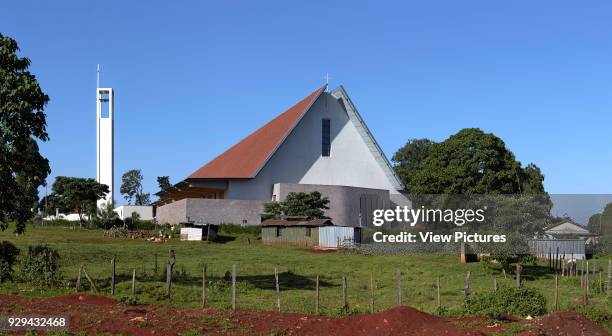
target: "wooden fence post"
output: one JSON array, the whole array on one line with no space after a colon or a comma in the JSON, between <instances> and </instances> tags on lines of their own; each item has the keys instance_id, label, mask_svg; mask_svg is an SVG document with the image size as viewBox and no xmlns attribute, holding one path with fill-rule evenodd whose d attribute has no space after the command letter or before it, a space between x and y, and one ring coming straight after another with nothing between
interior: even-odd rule
<instances>
[{"instance_id":1,"label":"wooden fence post","mask_svg":"<svg viewBox=\"0 0 612 336\"><path fill-rule=\"evenodd\" d=\"M520 288L521 284L521 278L522 266L519 264L517 264L516 267L516 287L519 288Z\"/></svg>"},{"instance_id":2,"label":"wooden fence post","mask_svg":"<svg viewBox=\"0 0 612 336\"><path fill-rule=\"evenodd\" d=\"M471 271L467 271L467 273L464 288L464 295L465 297L469 296L470 292L470 291Z\"/></svg>"},{"instance_id":3,"label":"wooden fence post","mask_svg":"<svg viewBox=\"0 0 612 336\"><path fill-rule=\"evenodd\" d=\"M131 295L134 296L135 294L135 285L136 273L136 269L134 268L133 267L132 278Z\"/></svg>"},{"instance_id":4,"label":"wooden fence post","mask_svg":"<svg viewBox=\"0 0 612 336\"><path fill-rule=\"evenodd\" d=\"M373 315L374 311L374 288L373 273L370 273L370 311Z\"/></svg>"},{"instance_id":5,"label":"wooden fence post","mask_svg":"<svg viewBox=\"0 0 612 336\"><path fill-rule=\"evenodd\" d=\"M94 281L93 280L88 274L85 269L83 265L82 267L82 271L86 278L90 283L95 292L95 293L99 293Z\"/></svg>"},{"instance_id":6,"label":"wooden fence post","mask_svg":"<svg viewBox=\"0 0 612 336\"><path fill-rule=\"evenodd\" d=\"M279 284L279 280L277 268L275 266L274 271L275 282L276 294L276 303L277 309L280 313L281 309L280 294Z\"/></svg>"},{"instance_id":7,"label":"wooden fence post","mask_svg":"<svg viewBox=\"0 0 612 336\"><path fill-rule=\"evenodd\" d=\"M612 284L612 260L608 260L608 286L607 291L608 289L608 296L612 290L610 287Z\"/></svg>"},{"instance_id":8,"label":"wooden fence post","mask_svg":"<svg viewBox=\"0 0 612 336\"><path fill-rule=\"evenodd\" d=\"M116 274L116 266L115 264L116 260L114 256L111 260L111 295L115 296L115 292Z\"/></svg>"},{"instance_id":9,"label":"wooden fence post","mask_svg":"<svg viewBox=\"0 0 612 336\"><path fill-rule=\"evenodd\" d=\"M78 293L80 291L81 275L84 266L81 263L81 267L80 265L79 269L76 284L76 292Z\"/></svg>"},{"instance_id":10,"label":"wooden fence post","mask_svg":"<svg viewBox=\"0 0 612 336\"><path fill-rule=\"evenodd\" d=\"M319 275L317 275L316 278L316 301L315 310L315 314L318 315L320 314L320 302L319 283Z\"/></svg>"},{"instance_id":11,"label":"wooden fence post","mask_svg":"<svg viewBox=\"0 0 612 336\"><path fill-rule=\"evenodd\" d=\"M235 310L236 308L236 266L234 263L232 266L232 309Z\"/></svg>"},{"instance_id":12,"label":"wooden fence post","mask_svg":"<svg viewBox=\"0 0 612 336\"><path fill-rule=\"evenodd\" d=\"M583 288L583 302L586 306L588 303L588 290L586 284ZM588 273L584 273L582 276L582 278L588 277ZM586 280L583 280L583 283L586 283Z\"/></svg>"},{"instance_id":13,"label":"wooden fence post","mask_svg":"<svg viewBox=\"0 0 612 336\"><path fill-rule=\"evenodd\" d=\"M591 291L590 290L590 286L589 281L590 283L589 276L589 261L586 261L585 278L584 283L585 281L585 287L587 292Z\"/></svg>"},{"instance_id":14,"label":"wooden fence post","mask_svg":"<svg viewBox=\"0 0 612 336\"><path fill-rule=\"evenodd\" d=\"M207 302L206 293L206 278L207 268L206 263L203 268L202 287L202 308L206 307Z\"/></svg>"},{"instance_id":15,"label":"wooden fence post","mask_svg":"<svg viewBox=\"0 0 612 336\"><path fill-rule=\"evenodd\" d=\"M596 280L597 282L596 275L596 271L597 267L596 262L597 261L593 260L592 265L592 274L591 278L592 280L593 286L592 290L595 291L596 285Z\"/></svg>"},{"instance_id":16,"label":"wooden fence post","mask_svg":"<svg viewBox=\"0 0 612 336\"><path fill-rule=\"evenodd\" d=\"M506 271L505 268L502 268L502 273L504 277L504 279L507 279Z\"/></svg>"},{"instance_id":17,"label":"wooden fence post","mask_svg":"<svg viewBox=\"0 0 612 336\"><path fill-rule=\"evenodd\" d=\"M401 306L402 304L401 282L401 272L399 268L396 271L396 278L397 296L397 306Z\"/></svg>"},{"instance_id":18,"label":"wooden fence post","mask_svg":"<svg viewBox=\"0 0 612 336\"><path fill-rule=\"evenodd\" d=\"M559 311L559 280L558 275L555 275L555 292L554 303L555 311Z\"/></svg>"},{"instance_id":19,"label":"wooden fence post","mask_svg":"<svg viewBox=\"0 0 612 336\"><path fill-rule=\"evenodd\" d=\"M600 293L604 293L603 275L603 269L599 271L599 291Z\"/></svg>"},{"instance_id":20,"label":"wooden fence post","mask_svg":"<svg viewBox=\"0 0 612 336\"><path fill-rule=\"evenodd\" d=\"M156 252L154 255L155 258L154 273L156 276L158 273L158 258Z\"/></svg>"},{"instance_id":21,"label":"wooden fence post","mask_svg":"<svg viewBox=\"0 0 612 336\"><path fill-rule=\"evenodd\" d=\"M441 289L440 282L440 278L438 275L437 280L437 290L436 305L438 309L441 307L441 295L440 291Z\"/></svg>"},{"instance_id":22,"label":"wooden fence post","mask_svg":"<svg viewBox=\"0 0 612 336\"><path fill-rule=\"evenodd\" d=\"M347 280L346 276L343 276L342 281L342 286L343 302L342 311L344 312L348 312L349 307L348 304L348 295Z\"/></svg>"},{"instance_id":23,"label":"wooden fence post","mask_svg":"<svg viewBox=\"0 0 612 336\"><path fill-rule=\"evenodd\" d=\"M493 290L496 291L498 290L498 285L497 280L494 276L493 279Z\"/></svg>"},{"instance_id":24,"label":"wooden fence post","mask_svg":"<svg viewBox=\"0 0 612 336\"><path fill-rule=\"evenodd\" d=\"M176 261L175 253L174 250L170 250L169 255L169 257L166 266L166 293L165 293L167 298L170 298L171 294L171 289L172 277L173 267Z\"/></svg>"}]
</instances>

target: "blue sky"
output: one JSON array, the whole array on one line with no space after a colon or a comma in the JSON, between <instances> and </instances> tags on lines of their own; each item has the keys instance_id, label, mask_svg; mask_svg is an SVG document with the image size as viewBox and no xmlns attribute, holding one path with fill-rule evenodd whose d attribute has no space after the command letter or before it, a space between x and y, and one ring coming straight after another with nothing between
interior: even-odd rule
<instances>
[{"instance_id":1,"label":"blue sky","mask_svg":"<svg viewBox=\"0 0 612 336\"><path fill-rule=\"evenodd\" d=\"M344 85L388 157L409 139L424 137L439 141L465 127L477 127L500 136L523 164L532 162L541 167L546 177L545 186L550 193L610 193L612 189L612 16L612 4L608 1L452 1L395 2L319 1L296 2L239 1L147 2L125 1L90 2L8 1L0 12L0 32L17 39L23 54L32 60L31 68L51 100L46 110L51 141L40 146L52 165L51 183L56 175L95 177L95 69L98 62L102 68L101 84L116 89L116 190L123 172L134 167L143 169L146 191L156 192L155 176L170 175L172 183L180 180L323 83L326 71L331 74L331 86Z\"/></svg>"}]
</instances>

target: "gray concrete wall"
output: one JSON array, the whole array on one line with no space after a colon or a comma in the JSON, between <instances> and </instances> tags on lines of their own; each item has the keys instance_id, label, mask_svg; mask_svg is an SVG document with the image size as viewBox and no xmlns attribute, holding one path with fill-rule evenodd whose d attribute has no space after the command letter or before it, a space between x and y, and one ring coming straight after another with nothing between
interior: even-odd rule
<instances>
[{"instance_id":1,"label":"gray concrete wall","mask_svg":"<svg viewBox=\"0 0 612 336\"><path fill-rule=\"evenodd\" d=\"M165 223L176 224L190 222L210 224L224 224L253 225L261 224L261 214L263 210L263 201L249 200L213 199L187 198L157 208L157 221L161 224Z\"/></svg>"},{"instance_id":2,"label":"gray concrete wall","mask_svg":"<svg viewBox=\"0 0 612 336\"><path fill-rule=\"evenodd\" d=\"M156 208L156 213L155 217L158 224L178 224L186 221L186 213L187 199L183 199Z\"/></svg>"},{"instance_id":3,"label":"gray concrete wall","mask_svg":"<svg viewBox=\"0 0 612 336\"><path fill-rule=\"evenodd\" d=\"M287 184L282 183L274 185L274 194L277 200L281 201L285 199L288 194L292 192L309 192L318 191L324 196L329 198L330 202L328 205L330 209L325 212L326 216L330 217L334 224L342 226L367 227L371 227L371 214L373 209L388 209L391 205L389 195L389 191L381 189L364 188L345 186L302 184Z\"/></svg>"}]
</instances>

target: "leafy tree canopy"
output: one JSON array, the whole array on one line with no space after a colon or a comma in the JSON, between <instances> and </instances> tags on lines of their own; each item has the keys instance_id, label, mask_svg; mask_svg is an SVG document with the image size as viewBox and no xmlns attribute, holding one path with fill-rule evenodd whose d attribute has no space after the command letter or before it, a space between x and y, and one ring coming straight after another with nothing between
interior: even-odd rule
<instances>
[{"instance_id":1,"label":"leafy tree canopy","mask_svg":"<svg viewBox=\"0 0 612 336\"><path fill-rule=\"evenodd\" d=\"M544 177L536 165L530 164L523 169L511 151L506 148L504 143L499 137L476 128L466 128L438 144L426 139L411 140L393 156L396 171L411 194L517 194L530 193L537 194L544 193L543 181Z\"/></svg>"},{"instance_id":2,"label":"leafy tree canopy","mask_svg":"<svg viewBox=\"0 0 612 336\"><path fill-rule=\"evenodd\" d=\"M122 182L120 190L121 194L123 194L125 199L127 200L129 204L142 205L148 205L150 202L150 193L144 193L142 183L143 177L140 169L133 169L124 173L122 177Z\"/></svg>"},{"instance_id":3,"label":"leafy tree canopy","mask_svg":"<svg viewBox=\"0 0 612 336\"><path fill-rule=\"evenodd\" d=\"M324 210L328 209L329 199L326 197L322 197L321 192L315 191L310 193L298 192L292 192L288 194L284 201L280 202L269 202L264 204L264 213L271 218L279 219L285 216L295 216L306 217L310 219L325 218Z\"/></svg>"},{"instance_id":4,"label":"leafy tree canopy","mask_svg":"<svg viewBox=\"0 0 612 336\"><path fill-rule=\"evenodd\" d=\"M160 190L160 191L164 191L172 187L172 184L170 183L169 176L158 176L157 178L157 182L159 186Z\"/></svg>"},{"instance_id":5,"label":"leafy tree canopy","mask_svg":"<svg viewBox=\"0 0 612 336\"><path fill-rule=\"evenodd\" d=\"M608 203L603 209L602 213L598 213L594 214L589 218L588 222L587 227L591 233L599 234L602 236L610 236L612 239L612 203Z\"/></svg>"},{"instance_id":6,"label":"leafy tree canopy","mask_svg":"<svg viewBox=\"0 0 612 336\"><path fill-rule=\"evenodd\" d=\"M602 218L602 214L598 213L596 213L589 217L587 228L591 233L600 234L602 224L603 224L601 220Z\"/></svg>"},{"instance_id":7,"label":"leafy tree canopy","mask_svg":"<svg viewBox=\"0 0 612 336\"><path fill-rule=\"evenodd\" d=\"M395 164L396 173L403 179L405 183L417 172L421 169L423 161L428 157L430 146L434 144L434 142L428 139L410 139L405 145L396 152L392 158L392 160Z\"/></svg>"},{"instance_id":8,"label":"leafy tree canopy","mask_svg":"<svg viewBox=\"0 0 612 336\"><path fill-rule=\"evenodd\" d=\"M106 196L109 191L108 185L98 183L95 179L89 178L80 178L74 177L58 176L53 184L52 189L53 194L54 205L62 212L75 212L79 214L81 227L84 222L83 214L90 213L88 214L96 213L97 209L96 202Z\"/></svg>"},{"instance_id":9,"label":"leafy tree canopy","mask_svg":"<svg viewBox=\"0 0 612 336\"><path fill-rule=\"evenodd\" d=\"M16 41L9 37L0 34L0 229L5 230L10 222L16 222L16 233L22 233L25 229L25 222L33 216L32 206L36 203L38 197L37 190L44 182L50 171L48 160L41 156L36 140L45 141L49 139L46 129L46 120L44 108L50 98L41 89L34 75L28 71L30 59L17 57L18 46Z\"/></svg>"}]
</instances>

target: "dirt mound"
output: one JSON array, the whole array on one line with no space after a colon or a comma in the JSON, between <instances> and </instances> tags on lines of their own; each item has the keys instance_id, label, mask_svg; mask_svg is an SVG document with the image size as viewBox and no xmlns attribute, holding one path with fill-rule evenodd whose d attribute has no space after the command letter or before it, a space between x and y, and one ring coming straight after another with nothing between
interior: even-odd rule
<instances>
[{"instance_id":1,"label":"dirt mound","mask_svg":"<svg viewBox=\"0 0 612 336\"><path fill-rule=\"evenodd\" d=\"M35 298L0 295L0 310L7 314L13 313L39 315L70 315L70 331L89 334L164 335L179 335L189 332L210 335L312 335L366 336L389 335L447 335L451 336L460 335L474 336L508 332L515 329L521 335L591 335L595 336L608 335L605 330L578 314L569 312L557 313L533 320L505 321L492 321L484 317L448 318L431 315L409 307L399 307L375 314L363 314L339 318L334 318L291 313L239 311L231 311L213 308L203 309L181 309L152 305L142 305L130 306L107 297L83 295L73 295L50 298ZM516 322L526 328L516 329ZM505 329L510 327L512 322L514 329Z\"/></svg>"},{"instance_id":2,"label":"dirt mound","mask_svg":"<svg viewBox=\"0 0 612 336\"><path fill-rule=\"evenodd\" d=\"M448 323L445 319L419 311L410 307L399 307L375 314L365 314L336 319L330 319L316 323L311 323L300 328L299 335L345 335L349 336L364 335L458 335L483 335L482 332L475 330L460 330Z\"/></svg>"},{"instance_id":3,"label":"dirt mound","mask_svg":"<svg viewBox=\"0 0 612 336\"><path fill-rule=\"evenodd\" d=\"M609 334L606 330L579 314L574 312L560 312L552 314L536 319L533 323L543 334L553 336L579 335L592 336L608 336Z\"/></svg>"}]
</instances>

